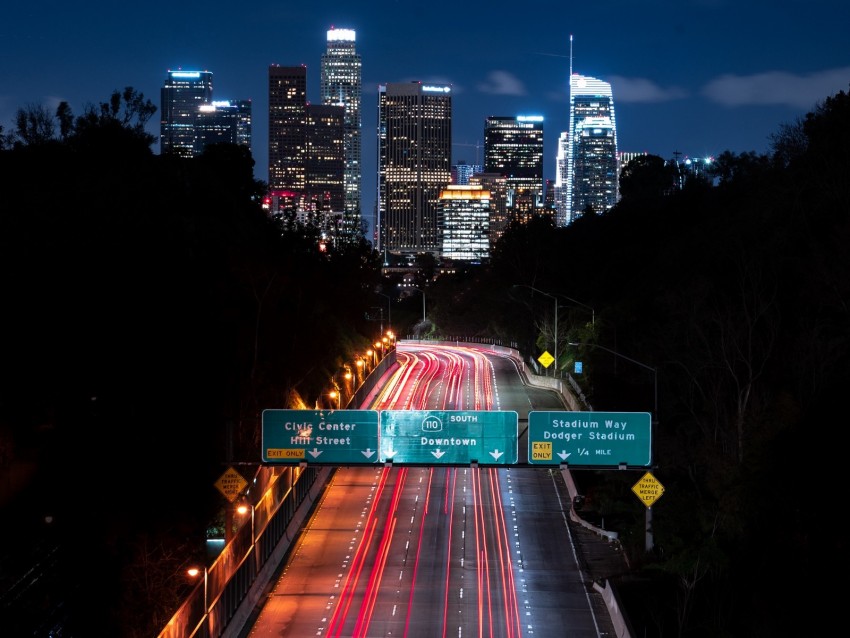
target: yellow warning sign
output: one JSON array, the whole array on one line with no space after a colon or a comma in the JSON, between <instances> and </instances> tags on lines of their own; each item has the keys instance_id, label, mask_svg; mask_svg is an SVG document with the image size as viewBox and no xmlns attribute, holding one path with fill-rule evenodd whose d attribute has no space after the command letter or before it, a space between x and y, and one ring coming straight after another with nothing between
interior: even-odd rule
<instances>
[{"instance_id":1,"label":"yellow warning sign","mask_svg":"<svg viewBox=\"0 0 850 638\"><path fill-rule=\"evenodd\" d=\"M552 442L532 441L531 446L531 450L532 460L545 461L551 461L553 457L552 454Z\"/></svg>"},{"instance_id":2,"label":"yellow warning sign","mask_svg":"<svg viewBox=\"0 0 850 638\"><path fill-rule=\"evenodd\" d=\"M247 481L232 467L229 467L216 482L215 485L224 496L232 503L247 485Z\"/></svg>"},{"instance_id":3,"label":"yellow warning sign","mask_svg":"<svg viewBox=\"0 0 850 638\"><path fill-rule=\"evenodd\" d=\"M538 357L538 361L545 367L543 368L548 368L555 360L553 356L547 351L545 351Z\"/></svg>"},{"instance_id":4,"label":"yellow warning sign","mask_svg":"<svg viewBox=\"0 0 850 638\"><path fill-rule=\"evenodd\" d=\"M664 493L664 487L650 472L646 472L643 476L631 489L641 501L648 508L652 506Z\"/></svg>"}]
</instances>

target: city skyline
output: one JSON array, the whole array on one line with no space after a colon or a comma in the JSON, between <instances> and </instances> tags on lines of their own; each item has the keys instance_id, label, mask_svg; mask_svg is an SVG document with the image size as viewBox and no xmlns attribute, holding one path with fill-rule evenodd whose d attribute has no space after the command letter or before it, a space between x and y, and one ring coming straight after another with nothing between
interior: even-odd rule
<instances>
[{"instance_id":1,"label":"city skyline","mask_svg":"<svg viewBox=\"0 0 850 638\"><path fill-rule=\"evenodd\" d=\"M412 81L451 84L453 96L452 162L482 163L485 120L490 116L540 115L544 117L544 179L555 178L558 137L569 128L569 70L611 83L617 110L618 150L625 152L648 152L669 159L677 152L687 157L769 150L770 136L808 112L827 96L850 89L850 55L844 26L850 21L850 4L827 0L735 3L727 0L697 0L681 3L616 1L607 5L602 16L598 8L539 1L527 9L496 1L486 15L473 7L434 4L422 7L380 0L358 9L347 3L327 2L316 8L262 2L236 14L214 1L181 7L190 20L142 13L97 1L78 8L46 0L35 17L34 10L21 4L7 7L0 47L0 126L12 130L16 109L41 104L52 110L63 100L77 113L128 85L143 93L159 109L147 129L158 138L161 85L169 69L212 71L215 99L252 100L255 178L268 179L268 116L267 73L270 65L308 65L307 97L311 104L320 104L320 64L329 28L355 30L357 53L362 57L362 214L370 220L376 199L376 137L378 85ZM523 21L511 18L520 11Z\"/></svg>"}]
</instances>

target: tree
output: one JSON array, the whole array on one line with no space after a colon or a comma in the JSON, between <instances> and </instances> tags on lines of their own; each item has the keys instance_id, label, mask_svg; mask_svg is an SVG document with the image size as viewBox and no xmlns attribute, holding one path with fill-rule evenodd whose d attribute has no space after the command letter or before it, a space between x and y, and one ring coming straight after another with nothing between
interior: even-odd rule
<instances>
[{"instance_id":1,"label":"tree","mask_svg":"<svg viewBox=\"0 0 850 638\"><path fill-rule=\"evenodd\" d=\"M675 182L675 171L660 156L647 154L637 156L625 164L620 174L619 187L619 192L622 200L659 198L668 193L673 189Z\"/></svg>"},{"instance_id":2,"label":"tree","mask_svg":"<svg viewBox=\"0 0 850 638\"><path fill-rule=\"evenodd\" d=\"M52 115L45 106L32 104L18 109L15 116L15 142L28 146L42 144L55 139L55 124Z\"/></svg>"},{"instance_id":3,"label":"tree","mask_svg":"<svg viewBox=\"0 0 850 638\"><path fill-rule=\"evenodd\" d=\"M155 142L154 136L146 132L145 126L157 109L151 101L145 99L143 94L128 86L121 92L114 90L108 100L97 105L87 105L82 115L76 119L74 135L77 141L87 141L94 137L100 137L100 132L111 131L113 137L122 134L127 137L134 138L149 147Z\"/></svg>"}]
</instances>

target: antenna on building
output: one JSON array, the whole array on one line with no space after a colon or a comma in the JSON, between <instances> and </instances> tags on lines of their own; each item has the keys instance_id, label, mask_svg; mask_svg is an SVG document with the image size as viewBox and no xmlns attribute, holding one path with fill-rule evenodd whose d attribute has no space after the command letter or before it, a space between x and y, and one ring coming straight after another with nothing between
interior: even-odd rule
<instances>
[{"instance_id":1,"label":"antenna on building","mask_svg":"<svg viewBox=\"0 0 850 638\"><path fill-rule=\"evenodd\" d=\"M573 36L571 33L569 38L570 44L570 57L569 55L570 63L570 68L569 72L570 78L571 78L573 71Z\"/></svg>"}]
</instances>

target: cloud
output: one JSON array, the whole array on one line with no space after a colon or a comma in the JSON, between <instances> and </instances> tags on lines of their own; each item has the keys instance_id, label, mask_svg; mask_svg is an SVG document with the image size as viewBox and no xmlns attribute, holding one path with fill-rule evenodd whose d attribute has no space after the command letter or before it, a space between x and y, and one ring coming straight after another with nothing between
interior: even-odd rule
<instances>
[{"instance_id":1,"label":"cloud","mask_svg":"<svg viewBox=\"0 0 850 638\"><path fill-rule=\"evenodd\" d=\"M711 81L703 87L702 94L712 101L728 106L763 105L777 105L808 109L835 93L847 89L850 82L850 66L822 71L806 75L795 75L785 72L775 71L745 76L738 76L730 74L723 75Z\"/></svg>"},{"instance_id":2,"label":"cloud","mask_svg":"<svg viewBox=\"0 0 850 638\"><path fill-rule=\"evenodd\" d=\"M687 92L677 87L663 88L647 78L628 78L620 76L610 76L610 82L615 103L653 103L673 101L687 97Z\"/></svg>"},{"instance_id":3,"label":"cloud","mask_svg":"<svg viewBox=\"0 0 850 638\"><path fill-rule=\"evenodd\" d=\"M476 88L481 92L489 94L523 96L528 93L522 81L512 74L506 71L495 70L489 73L487 77L487 82L479 83Z\"/></svg>"}]
</instances>

